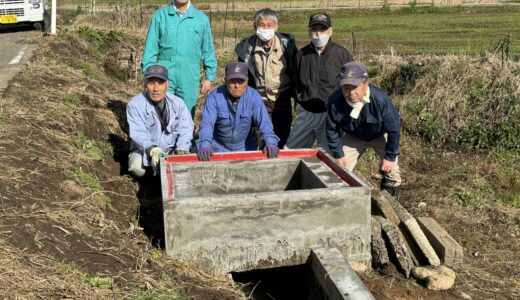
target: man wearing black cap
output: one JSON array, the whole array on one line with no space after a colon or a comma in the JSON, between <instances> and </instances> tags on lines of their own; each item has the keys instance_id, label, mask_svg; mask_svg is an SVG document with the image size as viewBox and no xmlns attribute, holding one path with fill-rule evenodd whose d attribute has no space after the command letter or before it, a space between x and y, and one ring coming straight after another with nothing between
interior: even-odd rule
<instances>
[{"instance_id":1,"label":"man wearing black cap","mask_svg":"<svg viewBox=\"0 0 520 300\"><path fill-rule=\"evenodd\" d=\"M258 145L252 134L252 126L257 127L266 145L264 149L269 158L277 157L279 152L278 144L279 139L273 131L273 126L259 92L248 86L248 65L242 62L233 62L226 65L225 76L225 83L212 91L207 97L203 108L199 131L198 148L198 156L200 160L209 161L213 152L221 152L258 150Z\"/></svg>"},{"instance_id":2,"label":"man wearing black cap","mask_svg":"<svg viewBox=\"0 0 520 300\"><path fill-rule=\"evenodd\" d=\"M160 155L169 153L184 154L189 152L193 135L194 125L190 113L182 99L167 92L169 82L167 69L161 65L151 65L144 71L144 91L130 100L127 106L127 119L129 127L131 142L129 158L129 172L138 177L143 177L149 166L155 171L157 169Z\"/></svg>"},{"instance_id":3,"label":"man wearing black cap","mask_svg":"<svg viewBox=\"0 0 520 300\"><path fill-rule=\"evenodd\" d=\"M368 75L366 67L358 62L351 62L344 65L341 70L340 88L335 91L329 98L327 124L327 136L332 154L340 164L350 170L354 168L359 157L369 147L374 149L381 161L381 170L383 174L382 188L388 190L391 195L397 198L401 181L398 162L400 135L400 124L399 115L389 96L383 91L368 82Z\"/></svg>"},{"instance_id":4,"label":"man wearing black cap","mask_svg":"<svg viewBox=\"0 0 520 300\"><path fill-rule=\"evenodd\" d=\"M297 88L298 115L292 128L287 143L287 148L311 148L317 139L318 147L328 151L329 148L325 132L327 100L331 93L337 88L341 66L353 60L352 55L343 47L330 40L333 30L330 16L324 13L316 13L310 16L308 30L311 43L298 51L296 59L297 79L298 79Z\"/></svg>"}]
</instances>

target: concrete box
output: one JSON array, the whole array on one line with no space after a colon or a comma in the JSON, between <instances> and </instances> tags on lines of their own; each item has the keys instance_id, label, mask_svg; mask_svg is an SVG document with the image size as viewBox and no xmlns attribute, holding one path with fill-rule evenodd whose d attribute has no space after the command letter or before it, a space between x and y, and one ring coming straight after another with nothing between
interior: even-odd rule
<instances>
[{"instance_id":1,"label":"concrete box","mask_svg":"<svg viewBox=\"0 0 520 300\"><path fill-rule=\"evenodd\" d=\"M370 220L370 188L355 176L337 165L334 159L318 150L284 150L278 159L265 159L265 154L257 152L216 153L210 162L198 162L195 155L171 156L161 160L161 172L166 251L169 256L193 261L209 272L221 274L228 272L304 264L313 248L334 247L351 263L368 267L371 259L370 252L371 233Z\"/></svg>"}]
</instances>

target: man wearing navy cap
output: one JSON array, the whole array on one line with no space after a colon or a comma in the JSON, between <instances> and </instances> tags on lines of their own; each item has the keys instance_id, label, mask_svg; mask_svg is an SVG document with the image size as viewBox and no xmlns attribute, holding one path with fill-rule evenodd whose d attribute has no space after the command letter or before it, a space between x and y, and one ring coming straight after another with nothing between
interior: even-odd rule
<instances>
[{"instance_id":1,"label":"man wearing navy cap","mask_svg":"<svg viewBox=\"0 0 520 300\"><path fill-rule=\"evenodd\" d=\"M248 65L242 62L233 62L226 65L225 76L225 83L212 91L207 97L203 108L199 131L198 148L198 156L200 160L209 161L213 152L223 152L257 150L258 145L252 133L252 126L257 127L266 146L264 150L269 158L277 157L279 152L278 144L279 140L273 130L273 125L260 95L256 90L248 86Z\"/></svg>"},{"instance_id":2,"label":"man wearing navy cap","mask_svg":"<svg viewBox=\"0 0 520 300\"><path fill-rule=\"evenodd\" d=\"M340 87L330 97L328 102L327 137L331 153L341 165L350 170L354 168L360 155L369 147L373 148L381 160L381 170L383 174L382 188L387 190L394 198L398 196L401 180L398 162L400 135L400 124L399 115L389 96L383 91L368 82L368 73L366 67L358 62L351 62L344 65L341 70L340 81Z\"/></svg>"},{"instance_id":3,"label":"man wearing navy cap","mask_svg":"<svg viewBox=\"0 0 520 300\"><path fill-rule=\"evenodd\" d=\"M129 172L138 178L145 175L147 169L157 170L160 155L169 153L184 154L189 152L193 135L194 125L190 113L182 99L166 91L169 85L168 71L163 65L150 65L144 73L144 91L130 100L127 106L127 119L129 127L131 142L129 158Z\"/></svg>"}]
</instances>

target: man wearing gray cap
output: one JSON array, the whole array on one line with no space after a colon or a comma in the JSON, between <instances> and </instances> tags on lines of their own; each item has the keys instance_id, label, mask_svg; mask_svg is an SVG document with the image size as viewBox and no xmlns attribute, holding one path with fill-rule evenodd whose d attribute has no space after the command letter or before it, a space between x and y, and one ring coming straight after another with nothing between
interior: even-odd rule
<instances>
[{"instance_id":1,"label":"man wearing gray cap","mask_svg":"<svg viewBox=\"0 0 520 300\"><path fill-rule=\"evenodd\" d=\"M157 170L160 155L169 153L184 154L189 152L193 136L194 124L186 105L181 98L167 92L169 83L168 76L168 71L163 65L151 65L144 72L144 91L130 100L127 106L127 119L129 126L129 133L131 140L129 159L129 172L138 178L145 175L147 169Z\"/></svg>"},{"instance_id":2,"label":"man wearing gray cap","mask_svg":"<svg viewBox=\"0 0 520 300\"><path fill-rule=\"evenodd\" d=\"M226 65L225 76L225 83L212 91L207 97L203 107L198 140L198 156L200 160L209 161L213 152L223 152L257 150L258 145L252 133L252 126L257 127L266 146L263 150L267 153L269 158L277 157L279 152L278 144L279 139L273 131L273 125L260 95L256 90L248 86L248 65L242 62L233 62Z\"/></svg>"},{"instance_id":3,"label":"man wearing gray cap","mask_svg":"<svg viewBox=\"0 0 520 300\"><path fill-rule=\"evenodd\" d=\"M326 132L331 153L341 165L350 170L354 168L359 157L370 147L374 149L381 161L381 169L383 176L381 187L397 198L401 181L398 161L400 137L400 124L399 115L389 96L383 91L368 82L368 73L366 67L358 62L351 62L344 65L341 70L340 81L340 87L330 97L328 103L328 112Z\"/></svg>"},{"instance_id":4,"label":"man wearing gray cap","mask_svg":"<svg viewBox=\"0 0 520 300\"><path fill-rule=\"evenodd\" d=\"M342 65L353 60L352 55L343 47L331 41L333 30L330 16L324 13L316 13L310 16L308 30L311 42L297 53L296 59L297 79L297 117L291 130L287 143L287 148L311 148L316 140L318 146L328 152L328 144L325 132L327 105L327 99L338 86L340 70Z\"/></svg>"}]
</instances>

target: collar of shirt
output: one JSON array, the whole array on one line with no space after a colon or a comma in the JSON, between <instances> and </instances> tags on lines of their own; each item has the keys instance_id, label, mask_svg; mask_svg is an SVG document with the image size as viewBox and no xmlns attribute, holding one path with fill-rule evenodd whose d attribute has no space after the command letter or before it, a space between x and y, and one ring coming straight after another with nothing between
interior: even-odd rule
<instances>
[{"instance_id":1,"label":"collar of shirt","mask_svg":"<svg viewBox=\"0 0 520 300\"><path fill-rule=\"evenodd\" d=\"M352 112L351 110L350 116L354 119L358 119L360 113L363 107L366 103L370 103L370 88L368 87L366 92L361 102L354 103L347 100L348 105L352 107Z\"/></svg>"},{"instance_id":2,"label":"collar of shirt","mask_svg":"<svg viewBox=\"0 0 520 300\"><path fill-rule=\"evenodd\" d=\"M189 17L190 16L191 16L190 8L191 6L191 2L192 1L188 2L188 5L185 11L181 14L179 10L176 6L174 2L173 1L169 9L169 14L172 15L177 13L178 15L182 17L185 15Z\"/></svg>"},{"instance_id":3,"label":"collar of shirt","mask_svg":"<svg viewBox=\"0 0 520 300\"><path fill-rule=\"evenodd\" d=\"M254 54L259 52L264 54L267 56L274 52L277 52L281 50L281 43L278 37L275 35L273 38L273 42L269 51L266 51L265 47L264 47L262 42L259 37L256 39L255 46L253 50Z\"/></svg>"}]
</instances>

